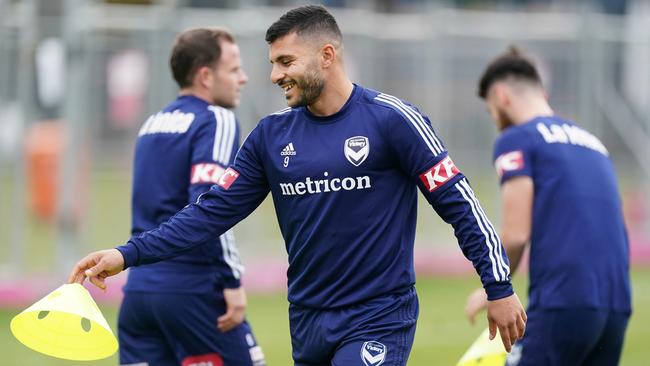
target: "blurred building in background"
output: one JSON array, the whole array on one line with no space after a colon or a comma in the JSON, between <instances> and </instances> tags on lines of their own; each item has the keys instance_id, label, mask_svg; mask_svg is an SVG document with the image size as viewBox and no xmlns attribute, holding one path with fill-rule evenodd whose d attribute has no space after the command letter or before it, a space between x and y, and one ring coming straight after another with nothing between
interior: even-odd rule
<instances>
[{"instance_id":1,"label":"blurred building in background","mask_svg":"<svg viewBox=\"0 0 650 366\"><path fill-rule=\"evenodd\" d=\"M152 111L156 111L177 93L167 65L171 42L178 31L195 26L217 25L229 27L236 34L250 82L244 89L241 107L236 111L245 132L250 131L261 117L285 107L282 91L269 82L268 49L263 37L267 27L287 9L305 2L289 0L0 0L0 242L0 276L22 276L37 272L63 273L83 252L118 245L128 238L132 149L140 125ZM626 214L636 262L650 262L650 70L650 4L643 0L494 0L490 1L466 0L428 1L424 0L323 0L337 17L344 35L346 63L354 82L395 95L420 107L430 117L455 159L471 179L490 216L498 222L496 177L491 167L491 148L496 131L476 93L476 82L486 63L511 44L517 44L537 60L556 112L585 126L603 139L617 167L624 192ZM237 228L240 248L247 262L277 258L281 263L286 256L269 202ZM429 250L451 251L460 257L450 229L427 208L422 207L417 244L421 254Z\"/></svg>"}]
</instances>

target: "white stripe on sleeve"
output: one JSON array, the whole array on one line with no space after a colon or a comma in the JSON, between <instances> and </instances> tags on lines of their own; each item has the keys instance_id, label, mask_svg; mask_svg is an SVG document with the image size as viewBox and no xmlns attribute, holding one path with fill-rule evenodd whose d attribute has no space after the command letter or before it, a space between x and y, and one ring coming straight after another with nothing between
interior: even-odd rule
<instances>
[{"instance_id":1,"label":"white stripe on sleeve","mask_svg":"<svg viewBox=\"0 0 650 366\"><path fill-rule=\"evenodd\" d=\"M213 155L212 159L215 161L220 162L219 155L219 149L223 135L223 122L224 120L221 112L221 108L212 106L208 107L213 111L215 118L216 122L215 131L215 135L213 149Z\"/></svg>"},{"instance_id":2,"label":"white stripe on sleeve","mask_svg":"<svg viewBox=\"0 0 650 366\"><path fill-rule=\"evenodd\" d=\"M471 199L473 200L477 208L479 213L483 220L487 229L490 233L491 238L493 243L495 243L497 249L496 254L497 259L504 270L506 279L510 275L510 271L509 267L505 262L503 258L502 245L499 237L497 233L484 211L477 199L475 194L473 190L466 179L464 177L459 183L464 187L469 194Z\"/></svg>"},{"instance_id":3,"label":"white stripe on sleeve","mask_svg":"<svg viewBox=\"0 0 650 366\"><path fill-rule=\"evenodd\" d=\"M228 115L228 111L222 110L223 133L219 148L219 162L224 163L225 150L225 146L230 134L230 120Z\"/></svg>"},{"instance_id":4,"label":"white stripe on sleeve","mask_svg":"<svg viewBox=\"0 0 650 366\"><path fill-rule=\"evenodd\" d=\"M393 100L407 110L410 110L412 115L418 120L420 121L420 124L425 132L437 147L442 151L445 149L433 130L433 127L427 123L421 113L416 110L413 106L408 105L398 98L387 94L383 94L385 97Z\"/></svg>"},{"instance_id":5,"label":"white stripe on sleeve","mask_svg":"<svg viewBox=\"0 0 650 366\"><path fill-rule=\"evenodd\" d=\"M460 183L456 183L455 188L460 192L464 199L468 202L470 206L475 219L479 227L485 238L485 243L488 248L488 252L490 260L492 267L492 272L494 277L496 281L500 282L505 280L504 274L499 262L495 257L495 252L496 248L490 237L486 231L479 217L474 201L470 198L468 194Z\"/></svg>"},{"instance_id":6,"label":"white stripe on sleeve","mask_svg":"<svg viewBox=\"0 0 650 366\"><path fill-rule=\"evenodd\" d=\"M236 121L234 113L228 110L226 113L229 127L229 132L226 136L224 143L224 149L223 160L224 166L228 165L230 160L230 156L232 152L234 142L236 135Z\"/></svg>"},{"instance_id":7,"label":"white stripe on sleeve","mask_svg":"<svg viewBox=\"0 0 650 366\"><path fill-rule=\"evenodd\" d=\"M233 112L217 106L210 106L209 109L213 112L216 121L214 142L212 159L224 166L229 165L230 156L235 142L236 134L236 119Z\"/></svg>"},{"instance_id":8,"label":"white stripe on sleeve","mask_svg":"<svg viewBox=\"0 0 650 366\"><path fill-rule=\"evenodd\" d=\"M379 94L375 99L391 106L397 111L401 114L412 124L419 134L434 156L436 156L442 152L432 142L429 137L425 134L420 125L405 109L393 101L386 99Z\"/></svg>"},{"instance_id":9,"label":"white stripe on sleeve","mask_svg":"<svg viewBox=\"0 0 650 366\"><path fill-rule=\"evenodd\" d=\"M292 107L289 107L285 108L279 111L272 113L270 114L273 115L280 115L288 112L291 111Z\"/></svg>"},{"instance_id":10,"label":"white stripe on sleeve","mask_svg":"<svg viewBox=\"0 0 650 366\"><path fill-rule=\"evenodd\" d=\"M244 268L241 263L239 258L239 254L235 246L234 241L235 243L234 236L231 229L226 232L219 237L222 248L223 256L225 262L230 268L233 275L236 279L240 279L241 275L244 271Z\"/></svg>"},{"instance_id":11,"label":"white stripe on sleeve","mask_svg":"<svg viewBox=\"0 0 650 366\"><path fill-rule=\"evenodd\" d=\"M408 105L398 98L397 97L382 93L381 95L383 98L391 100L401 106L406 110L410 112L411 116L412 116L418 121L424 132L427 136L433 143L441 152L444 150L443 145L437 137L430 124L426 122L423 116L413 107Z\"/></svg>"}]
</instances>

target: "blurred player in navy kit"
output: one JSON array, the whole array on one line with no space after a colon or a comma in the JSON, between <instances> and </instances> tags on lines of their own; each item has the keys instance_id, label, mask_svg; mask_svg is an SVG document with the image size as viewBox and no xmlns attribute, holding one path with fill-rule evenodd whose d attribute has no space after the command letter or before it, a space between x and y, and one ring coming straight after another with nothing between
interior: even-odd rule
<instances>
[{"instance_id":1,"label":"blurred player in navy kit","mask_svg":"<svg viewBox=\"0 0 650 366\"><path fill-rule=\"evenodd\" d=\"M516 343L506 365L542 365L547 366L618 365L631 306L628 242L614 169L604 145L593 135L569 121L556 116L547 101L546 94L535 66L514 47L488 65L479 83L479 96L485 100L492 118L501 132L494 146L494 162L500 179L503 214L501 237L514 272L518 265L526 246L530 242L530 257L528 321L525 337ZM476 313L485 307L486 297L478 289L468 298L467 313L472 322Z\"/></svg>"},{"instance_id":2,"label":"blurred player in navy kit","mask_svg":"<svg viewBox=\"0 0 650 366\"><path fill-rule=\"evenodd\" d=\"M228 165L232 163L239 146L239 125L231 109L239 104L240 90L248 79L242 68L239 49L231 33L221 28L201 28L185 31L178 36L171 52L170 63L172 74L180 88L179 96L161 111L148 118L139 131L135 152L132 204L132 235L136 236L160 225L215 184ZM156 263L132 268L124 290L125 295L120 311L118 322L121 363L154 366L200 364L253 366L264 365L263 355L245 319L246 295L240 281L242 267L237 256L232 231L210 236L205 243L179 256Z\"/></svg>"},{"instance_id":3,"label":"blurred player in navy kit","mask_svg":"<svg viewBox=\"0 0 650 366\"><path fill-rule=\"evenodd\" d=\"M267 30L272 82L282 88L289 107L265 117L246 139L235 160L212 189L160 227L130 240L119 248L92 253L77 263L68 281L81 283L87 275L94 284L105 288L104 279L128 267L154 262L190 249L208 236L221 234L248 215L271 193L289 258L288 281L289 314L294 363L299 366L351 366L406 365L413 341L418 313L413 256L418 188L441 217L453 226L463 253L473 262L489 298L488 317L493 337L498 329L507 350L524 332L526 316L510 282L507 260L498 237L478 202L467 180L454 164L426 117L414 107L392 96L351 83L342 61L343 39L334 17L322 6L304 6L287 12Z\"/></svg>"}]
</instances>

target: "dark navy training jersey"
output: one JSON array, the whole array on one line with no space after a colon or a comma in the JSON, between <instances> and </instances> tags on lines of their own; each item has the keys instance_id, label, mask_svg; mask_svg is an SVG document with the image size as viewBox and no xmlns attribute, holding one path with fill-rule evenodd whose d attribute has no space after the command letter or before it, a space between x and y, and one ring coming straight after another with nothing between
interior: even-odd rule
<instances>
[{"instance_id":1,"label":"dark navy training jersey","mask_svg":"<svg viewBox=\"0 0 650 366\"><path fill-rule=\"evenodd\" d=\"M239 147L239 126L233 113L226 109L211 105L201 99L191 95L179 97L164 109L148 118L139 131L135 152L132 201L132 234L136 235L159 226L188 204L196 201L199 195L216 183L227 167L232 162ZM162 262L131 268L125 291L181 292L190 293L210 293L222 286L238 288L242 269L236 249L232 232L224 231L207 238L205 242L180 256Z\"/></svg>"},{"instance_id":2,"label":"dark navy training jersey","mask_svg":"<svg viewBox=\"0 0 650 366\"><path fill-rule=\"evenodd\" d=\"M380 295L407 290L415 281L413 256L418 188L441 217L452 225L463 252L473 263L491 300L512 295L507 258L497 235L478 202L467 180L454 164L426 117L415 108L394 97L355 86L349 99L339 112L327 117L315 117L305 107L287 108L264 118L246 139L232 166L227 169L216 186L159 228L131 239L126 245L119 247L128 266L150 263L185 251L225 231L250 214L271 192L289 260L288 281L290 303L316 308L332 308L358 303Z\"/></svg>"},{"instance_id":3,"label":"dark navy training jersey","mask_svg":"<svg viewBox=\"0 0 650 366\"><path fill-rule=\"evenodd\" d=\"M555 117L535 118L524 124L506 129L495 143L494 161L502 182L517 176L530 176L534 183L534 201L532 217L529 308L554 308L577 307L606 308L623 311L630 311L629 256L628 242L614 169L604 145L594 136L571 122Z\"/></svg>"}]
</instances>

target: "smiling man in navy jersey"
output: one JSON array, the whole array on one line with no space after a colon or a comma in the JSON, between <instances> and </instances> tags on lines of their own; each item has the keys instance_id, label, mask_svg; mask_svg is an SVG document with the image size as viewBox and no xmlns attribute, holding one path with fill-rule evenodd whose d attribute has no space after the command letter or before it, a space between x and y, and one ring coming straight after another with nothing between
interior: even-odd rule
<instances>
[{"instance_id":1,"label":"smiling man in navy jersey","mask_svg":"<svg viewBox=\"0 0 650 366\"><path fill-rule=\"evenodd\" d=\"M105 278L129 267L152 262L184 252L225 231L247 216L271 193L289 258L288 280L293 357L296 365L406 365L413 340L418 313L413 256L418 188L442 218L453 226L463 253L471 260L480 276L488 298L488 317L493 337L498 329L507 350L524 333L526 316L510 282L508 262L498 237L479 204L467 180L454 164L426 117L414 107L392 96L355 85L347 78L342 59L342 37L335 19L322 6L306 6L290 10L268 29L266 39L270 46L271 81L283 89L289 107L265 117L246 139L235 160L212 189L159 228L132 238L124 246L90 254L75 266L68 281L81 283L87 275L96 286L105 287Z\"/></svg>"},{"instance_id":2,"label":"smiling man in navy jersey","mask_svg":"<svg viewBox=\"0 0 650 366\"><path fill-rule=\"evenodd\" d=\"M486 69L479 83L479 96L486 101L490 114L502 133L495 143L494 159L501 183L503 214L502 238L514 271L518 266L525 247L530 242L529 320L525 337L515 345L514 351L508 356L507 365L573 366L618 365L631 306L629 275L629 250L615 174L607 149L595 136L571 122L556 116L549 105L537 71L532 63L514 48L493 61ZM485 296L479 288L468 300L467 311L470 321L486 304Z\"/></svg>"}]
</instances>

